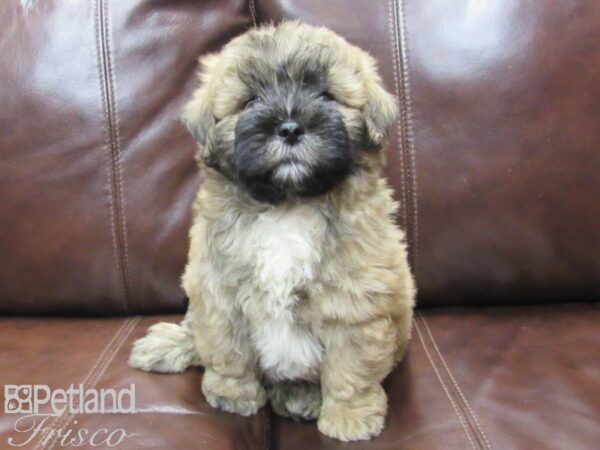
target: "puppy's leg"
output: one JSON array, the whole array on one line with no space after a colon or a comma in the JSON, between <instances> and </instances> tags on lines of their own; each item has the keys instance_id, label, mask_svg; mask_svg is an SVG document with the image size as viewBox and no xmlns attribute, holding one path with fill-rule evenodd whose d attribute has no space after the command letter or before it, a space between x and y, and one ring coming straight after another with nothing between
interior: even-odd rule
<instances>
[{"instance_id":1,"label":"puppy's leg","mask_svg":"<svg viewBox=\"0 0 600 450\"><path fill-rule=\"evenodd\" d=\"M395 296L395 306L392 308L397 330L397 348L394 357L396 363L402 360L405 354L411 336L413 316L413 309L415 305L416 289L415 283L406 259L402 257L397 268L397 277L400 283L397 287L397 292Z\"/></svg>"},{"instance_id":2,"label":"puppy's leg","mask_svg":"<svg viewBox=\"0 0 600 450\"><path fill-rule=\"evenodd\" d=\"M301 381L297 382L283 382L272 384L267 387L267 392L273 411L277 414L284 417L289 417L295 420L312 420L318 418L321 405L321 395L320 386L314 383Z\"/></svg>"},{"instance_id":3,"label":"puppy's leg","mask_svg":"<svg viewBox=\"0 0 600 450\"><path fill-rule=\"evenodd\" d=\"M201 364L198 355L194 347L192 330L189 315L179 324L175 323L161 322L150 327L146 335L135 342L129 360L129 366L143 370L162 373L181 373L191 366Z\"/></svg>"},{"instance_id":4,"label":"puppy's leg","mask_svg":"<svg viewBox=\"0 0 600 450\"><path fill-rule=\"evenodd\" d=\"M396 309L394 318L395 320L397 332L397 348L394 357L394 362L397 363L402 360L406 352L411 336L413 313L413 302L409 303L400 303Z\"/></svg>"},{"instance_id":5,"label":"puppy's leg","mask_svg":"<svg viewBox=\"0 0 600 450\"><path fill-rule=\"evenodd\" d=\"M323 331L323 340L326 350L325 359L323 363L321 378L323 400L318 425L319 430L328 436L345 441L363 440L379 435L383 429L387 407L387 397L381 385L382 380L390 371L394 362L394 356L397 346L397 325L391 317L383 317L365 323L350 325L339 322L327 325Z\"/></svg>"},{"instance_id":6,"label":"puppy's leg","mask_svg":"<svg viewBox=\"0 0 600 450\"><path fill-rule=\"evenodd\" d=\"M257 363L257 359L251 345L244 319L232 311L224 310L222 306L217 306L209 300L199 312L195 314L194 339L195 345L205 368L202 381L202 390L208 403L215 408L246 416L255 414L266 402L266 393L259 379Z\"/></svg>"}]
</instances>

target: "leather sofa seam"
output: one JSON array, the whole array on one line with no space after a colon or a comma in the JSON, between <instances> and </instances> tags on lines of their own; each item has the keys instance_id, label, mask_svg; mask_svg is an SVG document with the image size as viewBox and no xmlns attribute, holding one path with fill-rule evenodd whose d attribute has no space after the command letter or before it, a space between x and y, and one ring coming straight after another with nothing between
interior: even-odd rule
<instances>
[{"instance_id":1,"label":"leather sofa seam","mask_svg":"<svg viewBox=\"0 0 600 450\"><path fill-rule=\"evenodd\" d=\"M125 278L128 289L128 298L129 302L133 301L133 286L131 278L129 259L129 248L127 234L126 209L126 204L123 189L121 158L121 147L119 119L116 100L116 82L112 60L112 47L110 43L110 37L109 6L109 0L104 0L105 14L105 32L107 55L107 61L111 92L112 102L113 128L116 158L115 156L116 165L115 170L118 182L118 189L120 200L120 220L122 228L122 245L124 257Z\"/></svg>"},{"instance_id":2,"label":"leather sofa seam","mask_svg":"<svg viewBox=\"0 0 600 450\"><path fill-rule=\"evenodd\" d=\"M442 388L451 404L460 423L465 433L472 449L477 449L467 423L466 419L463 414L459 409L455 401L441 375L439 370L432 357L426 343L416 317L414 323L419 339L427 357Z\"/></svg>"},{"instance_id":3,"label":"leather sofa seam","mask_svg":"<svg viewBox=\"0 0 600 450\"><path fill-rule=\"evenodd\" d=\"M408 43L405 20L405 9L403 0L391 0L388 5L393 41L392 49L394 66L395 88L399 103L399 116L397 121L398 137L400 148L401 172L403 194L405 223L410 261L414 273L416 269L418 255L418 208L416 170L416 158L414 148L414 136L412 122L412 109L411 92L408 65Z\"/></svg>"},{"instance_id":4,"label":"leather sofa seam","mask_svg":"<svg viewBox=\"0 0 600 450\"><path fill-rule=\"evenodd\" d=\"M121 267L121 260L119 255L115 217L114 194L113 195L114 186L112 180L112 157L108 143L110 132L108 125L108 120L105 120L105 132L107 137L107 141L104 145L109 158L109 164L107 164L107 177L111 190L109 194L109 200L110 224L113 249L116 264L115 267L117 274L117 278L119 281L119 289L121 293L124 306L126 307L126 296L123 277L123 273ZM100 87L100 96L102 104L102 110L105 117L107 111L105 95L105 85L104 83L102 57L100 30L100 25L99 0L95 1L94 23L97 59L99 73Z\"/></svg>"},{"instance_id":5,"label":"leather sofa seam","mask_svg":"<svg viewBox=\"0 0 600 450\"><path fill-rule=\"evenodd\" d=\"M249 0L249 9L253 23L253 26L256 27L258 26L258 22L256 10L255 0Z\"/></svg>"},{"instance_id":6,"label":"leather sofa seam","mask_svg":"<svg viewBox=\"0 0 600 450\"><path fill-rule=\"evenodd\" d=\"M95 372L95 377L88 388L95 387L113 361L116 355L141 318L140 316L136 316L135 318L129 319L128 324L122 334L117 343L116 342L111 354L106 358L102 367L98 366ZM65 429L77 416L77 414L68 414L64 423L57 432L55 440L48 446L47 450L52 450L58 439Z\"/></svg>"},{"instance_id":7,"label":"leather sofa seam","mask_svg":"<svg viewBox=\"0 0 600 450\"><path fill-rule=\"evenodd\" d=\"M87 388L93 387L99 380L113 360L117 352L120 348L137 323L141 320L141 316L137 316L124 321L105 346L80 384ZM66 411L62 414L54 419L48 427L55 432L46 443L49 435L42 435L40 439L35 445L34 450L38 450L41 448L51 449L58 439L61 433L72 420L68 417L72 415Z\"/></svg>"},{"instance_id":8,"label":"leather sofa seam","mask_svg":"<svg viewBox=\"0 0 600 450\"><path fill-rule=\"evenodd\" d=\"M101 90L101 96L105 121L106 145L109 161L108 168L110 189L110 209L114 251L115 251L125 313L130 310L129 306L133 299L133 288L130 271L125 205L123 189L121 162L121 145L119 131L118 115L116 110L115 79L111 51L108 0L96 0L95 7L96 44L97 48Z\"/></svg>"},{"instance_id":9,"label":"leather sofa seam","mask_svg":"<svg viewBox=\"0 0 600 450\"><path fill-rule=\"evenodd\" d=\"M465 413L471 420L474 433L482 443L481 444L481 448L488 450L492 449L490 442L481 425L476 415L472 409L463 392L452 373L443 356L441 351L438 346L429 326L424 316L420 313L418 313L421 320L422 321L433 347L449 378L455 389L458 393L460 400L464 406Z\"/></svg>"},{"instance_id":10,"label":"leather sofa seam","mask_svg":"<svg viewBox=\"0 0 600 450\"><path fill-rule=\"evenodd\" d=\"M415 272L418 259L418 202L417 189L418 191L416 168L416 158L414 146L414 135L412 122L413 118L411 85L408 67L409 55L409 46L406 28L405 0L399 0L395 2L399 11L397 15L400 32L401 47L402 74L404 110L404 135L406 139L405 144L406 153L409 161L405 166L408 170L407 175L407 184L410 188L410 192L412 219L412 259L411 264Z\"/></svg>"},{"instance_id":11,"label":"leather sofa seam","mask_svg":"<svg viewBox=\"0 0 600 450\"><path fill-rule=\"evenodd\" d=\"M271 422L270 424L271 414L270 409L268 405L264 406L262 415L263 421L263 450L271 450Z\"/></svg>"},{"instance_id":12,"label":"leather sofa seam","mask_svg":"<svg viewBox=\"0 0 600 450\"><path fill-rule=\"evenodd\" d=\"M399 114L401 114L402 106L400 100L399 69L399 64L397 60L399 54L396 23L394 9L395 0L388 0L388 24L391 51L392 55L394 82L394 89L397 103L398 103ZM398 137L400 158L400 184L401 192L400 192L403 223L403 227L406 233L408 233L407 226L408 226L407 209L407 202L405 181L404 172L404 168L403 147L401 141L401 134L400 117L395 121L396 132Z\"/></svg>"}]
</instances>

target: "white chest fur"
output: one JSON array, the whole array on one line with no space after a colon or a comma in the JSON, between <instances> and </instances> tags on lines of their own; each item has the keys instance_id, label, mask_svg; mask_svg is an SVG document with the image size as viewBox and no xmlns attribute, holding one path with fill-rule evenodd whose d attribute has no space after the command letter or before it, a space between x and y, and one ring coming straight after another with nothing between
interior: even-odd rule
<instances>
[{"instance_id":1,"label":"white chest fur","mask_svg":"<svg viewBox=\"0 0 600 450\"><path fill-rule=\"evenodd\" d=\"M273 210L260 215L251 228L250 242L253 271L253 281L261 293L259 298L253 300L261 303L261 319L254 324L253 339L262 369L270 376L277 379L315 378L322 358L322 346L307 326L299 323L297 303L302 300L297 295L298 290L303 290L312 283L318 271L322 256L322 250L326 229L326 220L319 212L308 206L302 206L291 209Z\"/></svg>"}]
</instances>

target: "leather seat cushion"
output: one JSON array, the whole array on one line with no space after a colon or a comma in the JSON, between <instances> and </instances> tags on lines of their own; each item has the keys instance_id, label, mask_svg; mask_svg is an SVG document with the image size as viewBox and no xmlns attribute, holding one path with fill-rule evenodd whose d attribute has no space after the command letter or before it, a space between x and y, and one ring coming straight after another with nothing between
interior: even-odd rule
<instances>
[{"instance_id":1,"label":"leather seat cushion","mask_svg":"<svg viewBox=\"0 0 600 450\"><path fill-rule=\"evenodd\" d=\"M356 444L357 449L507 448L592 448L598 437L597 423L600 416L600 353L599 308L593 305L573 304L551 306L435 309L419 311L408 356L386 381L390 404L387 426L382 436L371 442ZM267 410L250 419L216 411L206 404L201 392L201 370L191 370L181 375L150 374L131 369L126 364L132 344L151 324L164 319L175 321L181 316L155 316L142 318L54 319L0 318L0 345L0 383L5 384L46 384L53 388L65 388L72 384L100 388L121 388L136 384L136 414L95 414L63 417L59 423L64 428L96 430L122 428L133 434L128 448L188 448L235 449L239 448L332 449L345 446L319 434L314 423L299 423L275 417ZM0 419L0 443L12 437L18 442L24 438L13 430L18 415L4 414Z\"/></svg>"},{"instance_id":2,"label":"leather seat cushion","mask_svg":"<svg viewBox=\"0 0 600 450\"><path fill-rule=\"evenodd\" d=\"M144 334L149 326L161 320L178 321L180 316L151 316L149 317L80 319L20 318L0 318L0 362L0 384L44 384L54 389L83 384L87 388L104 389L108 388L119 389L135 384L136 414L92 414L64 415L55 423L53 417L45 424L56 429L71 430L73 435L83 428L92 432L105 428L110 431L120 428L135 435L124 440L117 448L207 448L214 449L263 448L268 417L265 409L251 419L216 411L206 403L201 392L201 370L192 370L180 375L167 375L151 374L132 369L126 364L133 342ZM18 433L13 429L19 414L5 414L0 417L0 448L12 437L17 444L22 443L32 433ZM33 448L41 439L35 439L27 448Z\"/></svg>"},{"instance_id":3,"label":"leather seat cushion","mask_svg":"<svg viewBox=\"0 0 600 450\"><path fill-rule=\"evenodd\" d=\"M417 315L408 357L393 373L386 383L389 400L389 413L385 430L377 440L353 445L353 449L507 449L573 449L596 448L600 437L597 424L600 417L600 331L598 327L600 312L597 306L583 305L425 310ZM274 423L274 439L283 450L304 448L329 450L348 448L345 444L334 442L318 433L314 424L298 424L288 420L277 419Z\"/></svg>"}]
</instances>

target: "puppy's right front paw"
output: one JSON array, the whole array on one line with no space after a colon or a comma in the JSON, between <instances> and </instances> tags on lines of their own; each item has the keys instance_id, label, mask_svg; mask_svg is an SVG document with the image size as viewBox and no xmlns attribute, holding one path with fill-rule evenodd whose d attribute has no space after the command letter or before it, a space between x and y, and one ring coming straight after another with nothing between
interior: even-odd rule
<instances>
[{"instance_id":1,"label":"puppy's right front paw","mask_svg":"<svg viewBox=\"0 0 600 450\"><path fill-rule=\"evenodd\" d=\"M137 340L134 344L129 360L129 366L142 370L163 373L180 373L184 371L191 365L197 365L197 356L194 347L191 331L179 324L162 322L156 324L149 328L147 335Z\"/></svg>"},{"instance_id":2,"label":"puppy's right front paw","mask_svg":"<svg viewBox=\"0 0 600 450\"><path fill-rule=\"evenodd\" d=\"M211 369L206 369L203 376L202 383L202 390L207 401L213 408L219 409L228 412L248 416L256 414L260 408L265 405L267 397L265 390L258 380L254 376L250 376L239 378L223 376Z\"/></svg>"}]
</instances>

